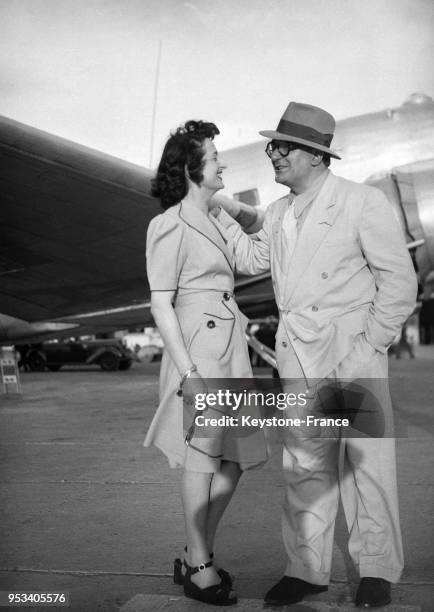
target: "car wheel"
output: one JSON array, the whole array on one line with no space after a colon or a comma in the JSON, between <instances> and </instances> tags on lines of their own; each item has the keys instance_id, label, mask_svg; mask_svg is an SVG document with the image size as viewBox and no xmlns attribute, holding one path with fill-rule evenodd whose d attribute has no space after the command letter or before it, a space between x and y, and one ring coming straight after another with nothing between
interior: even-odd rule
<instances>
[{"instance_id":1,"label":"car wheel","mask_svg":"<svg viewBox=\"0 0 434 612\"><path fill-rule=\"evenodd\" d=\"M59 371L61 367L61 365L59 364L54 364L52 365L48 365L47 367L50 371L55 372Z\"/></svg>"},{"instance_id":2,"label":"car wheel","mask_svg":"<svg viewBox=\"0 0 434 612\"><path fill-rule=\"evenodd\" d=\"M101 356L99 360L99 364L103 371L114 371L119 369L119 365L120 361L118 357L114 354L110 352L104 352Z\"/></svg>"},{"instance_id":3,"label":"car wheel","mask_svg":"<svg viewBox=\"0 0 434 612\"><path fill-rule=\"evenodd\" d=\"M46 364L46 360L44 356L41 352L37 351L31 351L27 357L27 363L31 371L36 371L41 372L45 370Z\"/></svg>"},{"instance_id":4,"label":"car wheel","mask_svg":"<svg viewBox=\"0 0 434 612\"><path fill-rule=\"evenodd\" d=\"M130 368L132 364L132 361L130 360L121 360L119 364L119 370L126 370Z\"/></svg>"}]
</instances>

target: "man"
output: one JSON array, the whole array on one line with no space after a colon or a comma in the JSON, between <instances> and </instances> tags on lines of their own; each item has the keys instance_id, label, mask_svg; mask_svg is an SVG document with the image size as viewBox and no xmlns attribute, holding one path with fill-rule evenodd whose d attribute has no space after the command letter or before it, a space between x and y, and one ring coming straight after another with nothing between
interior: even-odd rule
<instances>
[{"instance_id":1,"label":"man","mask_svg":"<svg viewBox=\"0 0 434 612\"><path fill-rule=\"evenodd\" d=\"M381 191L334 176L329 170L330 157L341 159L330 147L335 127L335 119L323 109L291 101L275 131L264 131L259 134L272 139L265 148L274 168L276 182L290 187L290 195L271 204L266 212L263 228L255 236L247 236L230 216L221 210L218 218L225 225L235 242L237 271L244 274L257 274L270 269L280 316L276 339L276 359L285 390L294 378L311 388L314 379L372 381L371 398L381 409L376 422L386 424L373 434L368 421L368 430L350 437L344 433L335 438L303 428L284 428L283 464L286 487L282 529L288 560L284 577L266 594L265 603L284 605L300 601L307 595L327 590L330 574L334 527L340 493L349 531L349 552L361 576L355 604L366 607L382 606L390 602L390 584L398 581L404 565L397 503L394 438L378 436L385 430L387 436L392 411L387 380L387 349L414 308L417 289L416 277L399 224L390 205ZM318 391L297 416L305 416L318 399Z\"/></svg>"}]
</instances>

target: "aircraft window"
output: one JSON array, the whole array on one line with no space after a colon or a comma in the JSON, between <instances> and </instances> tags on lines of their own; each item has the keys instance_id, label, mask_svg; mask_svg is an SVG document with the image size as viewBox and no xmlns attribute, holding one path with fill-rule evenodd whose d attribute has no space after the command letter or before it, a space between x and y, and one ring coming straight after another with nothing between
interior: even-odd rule
<instances>
[{"instance_id":1,"label":"aircraft window","mask_svg":"<svg viewBox=\"0 0 434 612\"><path fill-rule=\"evenodd\" d=\"M258 206L260 202L259 201L259 197L258 190L255 188L239 192L234 194L234 199L242 202L252 206Z\"/></svg>"}]
</instances>

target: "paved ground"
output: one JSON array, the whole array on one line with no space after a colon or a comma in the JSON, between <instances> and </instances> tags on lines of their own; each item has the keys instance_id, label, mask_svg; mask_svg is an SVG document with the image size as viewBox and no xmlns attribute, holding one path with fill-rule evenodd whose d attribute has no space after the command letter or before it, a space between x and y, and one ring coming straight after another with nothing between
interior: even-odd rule
<instances>
[{"instance_id":1,"label":"paved ground","mask_svg":"<svg viewBox=\"0 0 434 612\"><path fill-rule=\"evenodd\" d=\"M0 401L0 493L2 501L0 511L0 590L48 592L70 590L72 612L113 612L136 605L136 610L159 610L157 602L172 601L170 610L186 610L179 587L173 585L170 577L173 558L183 547L183 523L178 486L179 472L168 469L165 458L156 450L142 448L142 441L156 404L158 365L135 365L129 372L105 373L98 369L62 371L58 373L22 373L23 399ZM399 431L408 435L398 441L399 484L406 564L402 581L394 590L393 612L414 604L426 612L434 610L433 569L433 447L434 349L420 348L417 360L391 360L392 387ZM219 559L237 576L236 587L241 598L259 599L282 573L284 557L280 536L280 508L282 487L279 449L263 469L246 473L225 518L220 535ZM340 513L337 526L332 583L329 592L316 597L314 603L299 610L332 610L330 603L350 602L357 580L346 552L345 527ZM258 601L241 609L262 609ZM192 610L204 609L193 602ZM39 607L34 610L64 609Z\"/></svg>"}]
</instances>

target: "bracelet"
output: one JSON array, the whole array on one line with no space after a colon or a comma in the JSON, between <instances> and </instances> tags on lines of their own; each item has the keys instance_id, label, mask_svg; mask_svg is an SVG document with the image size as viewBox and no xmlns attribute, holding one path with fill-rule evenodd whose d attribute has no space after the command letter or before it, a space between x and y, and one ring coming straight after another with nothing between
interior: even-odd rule
<instances>
[{"instance_id":1,"label":"bracelet","mask_svg":"<svg viewBox=\"0 0 434 612\"><path fill-rule=\"evenodd\" d=\"M177 394L180 398L182 395L182 387L185 381L195 372L197 372L197 366L194 364L182 374Z\"/></svg>"},{"instance_id":2,"label":"bracelet","mask_svg":"<svg viewBox=\"0 0 434 612\"><path fill-rule=\"evenodd\" d=\"M180 385L181 388L183 384L184 384L185 380L191 376L194 372L197 372L197 367L194 363L191 367L184 372L181 378Z\"/></svg>"}]
</instances>

